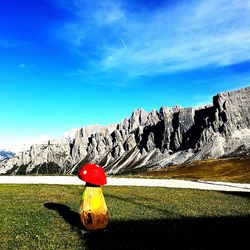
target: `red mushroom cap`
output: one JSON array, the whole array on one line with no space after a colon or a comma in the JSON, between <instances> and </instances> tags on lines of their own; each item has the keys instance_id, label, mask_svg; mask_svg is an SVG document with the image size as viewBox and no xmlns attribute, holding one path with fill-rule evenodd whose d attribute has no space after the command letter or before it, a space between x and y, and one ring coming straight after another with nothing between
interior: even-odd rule
<instances>
[{"instance_id":1,"label":"red mushroom cap","mask_svg":"<svg viewBox=\"0 0 250 250\"><path fill-rule=\"evenodd\" d=\"M78 176L79 178L87 183L89 183L100 186L100 185L104 185L107 183L106 176L106 175L102 167L96 164L87 164L83 166L78 173Z\"/></svg>"}]
</instances>

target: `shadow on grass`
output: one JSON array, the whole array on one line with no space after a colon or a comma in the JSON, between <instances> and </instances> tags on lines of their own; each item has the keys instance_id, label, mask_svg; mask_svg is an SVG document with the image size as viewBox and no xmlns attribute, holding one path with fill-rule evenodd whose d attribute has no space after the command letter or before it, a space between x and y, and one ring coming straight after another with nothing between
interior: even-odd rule
<instances>
[{"instance_id":1,"label":"shadow on grass","mask_svg":"<svg viewBox=\"0 0 250 250\"><path fill-rule=\"evenodd\" d=\"M79 217L79 213L72 211L70 207L66 205L57 203L45 203L44 206L45 207L48 209L57 211L67 223L68 223L74 228L78 229L82 229L84 228L81 222Z\"/></svg>"},{"instance_id":2,"label":"shadow on grass","mask_svg":"<svg viewBox=\"0 0 250 250\"><path fill-rule=\"evenodd\" d=\"M238 196L244 198L250 199L250 192L237 192L225 191L221 191L219 192L223 193L227 195L231 195Z\"/></svg>"},{"instance_id":3,"label":"shadow on grass","mask_svg":"<svg viewBox=\"0 0 250 250\"><path fill-rule=\"evenodd\" d=\"M83 227L80 221L78 213L72 211L69 207L62 204L52 203L47 203L43 205L49 209L56 210L73 229L78 231L79 237L82 241L83 245L87 245L87 249L137 249L224 249L242 249L241 247L248 245L250 235L249 231L250 221L250 216L240 217L217 217L195 218L166 219L156 220L128 220L124 221L111 219L109 225L105 230L92 232L84 234L81 233Z\"/></svg>"}]
</instances>

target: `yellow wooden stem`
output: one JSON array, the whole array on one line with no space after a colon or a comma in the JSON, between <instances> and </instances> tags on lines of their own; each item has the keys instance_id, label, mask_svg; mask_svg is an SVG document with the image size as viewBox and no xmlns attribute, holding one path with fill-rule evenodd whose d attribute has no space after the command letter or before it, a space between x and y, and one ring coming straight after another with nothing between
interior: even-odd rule
<instances>
[{"instance_id":1,"label":"yellow wooden stem","mask_svg":"<svg viewBox=\"0 0 250 250\"><path fill-rule=\"evenodd\" d=\"M86 185L83 192L82 197L80 208L80 216L81 220L85 227L89 230L93 230L102 229L106 227L108 223L108 211L101 187L95 186L88 186Z\"/></svg>"}]
</instances>

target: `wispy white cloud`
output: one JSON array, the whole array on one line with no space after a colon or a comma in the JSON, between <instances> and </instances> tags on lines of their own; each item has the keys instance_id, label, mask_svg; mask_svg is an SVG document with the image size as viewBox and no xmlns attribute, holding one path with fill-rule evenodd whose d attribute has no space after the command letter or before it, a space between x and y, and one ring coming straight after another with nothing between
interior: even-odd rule
<instances>
[{"instance_id":1,"label":"wispy white cloud","mask_svg":"<svg viewBox=\"0 0 250 250\"><path fill-rule=\"evenodd\" d=\"M19 69L23 71L29 72L35 67L33 65L29 65L22 63L21 62L18 66Z\"/></svg>"},{"instance_id":2,"label":"wispy white cloud","mask_svg":"<svg viewBox=\"0 0 250 250\"><path fill-rule=\"evenodd\" d=\"M24 64L22 63L17 66L21 69L25 69L27 66Z\"/></svg>"},{"instance_id":3,"label":"wispy white cloud","mask_svg":"<svg viewBox=\"0 0 250 250\"><path fill-rule=\"evenodd\" d=\"M86 0L74 0L75 5L71 9L76 15L75 21L65 24L63 31L64 37L77 52L84 58L86 53L91 53L86 49L93 50L94 57L85 63L85 67L97 69L102 72L119 71L131 77L143 75L153 75L191 70L207 66L216 67L231 65L250 60L250 2L242 0L230 0L192 1L184 2L178 1L176 5L162 7L151 11L134 12L120 1L108 1L104 4L98 2L86 8Z\"/></svg>"},{"instance_id":4,"label":"wispy white cloud","mask_svg":"<svg viewBox=\"0 0 250 250\"><path fill-rule=\"evenodd\" d=\"M101 26L106 25L112 24L123 21L125 18L125 12L121 7L121 5L119 1L114 2L110 2L106 1L101 3L99 8L95 11L93 16L97 24Z\"/></svg>"}]
</instances>

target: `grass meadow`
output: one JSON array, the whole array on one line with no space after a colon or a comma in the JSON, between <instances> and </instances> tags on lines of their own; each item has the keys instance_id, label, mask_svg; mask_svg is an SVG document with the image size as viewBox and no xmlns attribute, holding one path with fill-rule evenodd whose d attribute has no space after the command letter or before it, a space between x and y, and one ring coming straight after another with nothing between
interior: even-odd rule
<instances>
[{"instance_id":1,"label":"grass meadow","mask_svg":"<svg viewBox=\"0 0 250 250\"><path fill-rule=\"evenodd\" d=\"M221 192L185 189L176 189L149 187L116 187L108 186L103 188L104 194L109 211L109 225L105 230L88 233L84 233L84 229L80 221L78 212L83 186L49 185L0 185L0 249L107 249L220 249L241 249L241 246L249 243L250 209L250 193L236 192Z\"/></svg>"}]
</instances>

